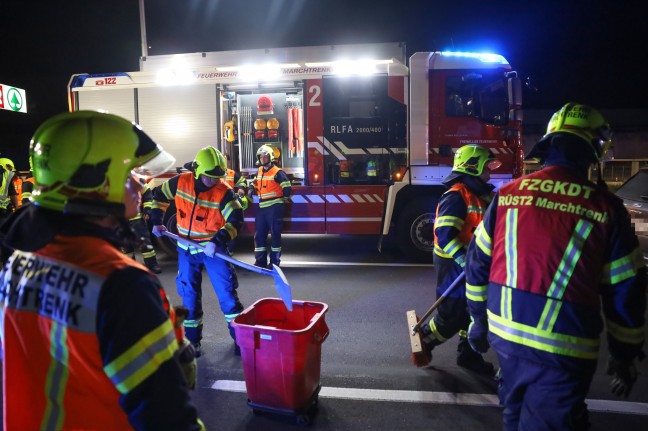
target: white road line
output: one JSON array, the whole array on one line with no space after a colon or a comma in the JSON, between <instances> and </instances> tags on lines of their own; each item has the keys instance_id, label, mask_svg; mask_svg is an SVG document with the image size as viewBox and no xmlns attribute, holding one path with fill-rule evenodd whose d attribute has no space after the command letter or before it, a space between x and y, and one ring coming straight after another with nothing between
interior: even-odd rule
<instances>
[{"instance_id":1,"label":"white road line","mask_svg":"<svg viewBox=\"0 0 648 431\"><path fill-rule=\"evenodd\" d=\"M325 398L348 399L367 401L405 402L460 405L487 407L499 407L499 401L497 395L491 394L459 394L444 392L432 392L397 390L389 390L346 388L322 387L319 396ZM587 399L587 404L590 411L609 413L631 414L648 416L648 404L644 403L606 400ZM223 380L217 380L211 387L211 389L224 391L246 393L245 381Z\"/></svg>"},{"instance_id":2,"label":"white road line","mask_svg":"<svg viewBox=\"0 0 648 431\"><path fill-rule=\"evenodd\" d=\"M390 267L428 267L433 268L432 264L401 263L380 263L358 262L338 262L304 261L289 261L281 260L281 267L321 267L328 266L326 267L345 266L367 266Z\"/></svg>"}]
</instances>

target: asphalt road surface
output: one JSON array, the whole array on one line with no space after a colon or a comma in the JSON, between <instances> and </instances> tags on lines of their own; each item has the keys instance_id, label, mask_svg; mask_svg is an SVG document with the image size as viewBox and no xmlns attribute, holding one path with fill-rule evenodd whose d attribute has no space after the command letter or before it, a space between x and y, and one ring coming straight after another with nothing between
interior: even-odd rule
<instances>
[{"instance_id":1,"label":"asphalt road surface","mask_svg":"<svg viewBox=\"0 0 648 431\"><path fill-rule=\"evenodd\" d=\"M433 266L411 263L400 257L388 241L381 254L376 251L376 238L357 236L310 236L288 235L284 237L282 269L290 283L294 300L323 302L329 306L325 319L331 333L321 346L321 389L316 413L309 428L315 430L444 430L501 430L501 412L496 395L497 385L493 379L459 368L455 362L457 337L435 349L431 367L417 368L412 365L405 312L412 309L422 315L434 301L435 277ZM199 359L199 384L193 398L208 429L229 430L261 430L265 431L301 429L294 417L271 414L256 414L248 407L241 358L236 356L213 292L206 282L204 293L206 306L204 350L206 355ZM593 430L645 430L648 422L648 360L640 364L642 375L628 401L613 397L608 390L609 378L604 373L605 355L603 348L598 370L588 397ZM240 285L239 296L247 308L262 297L278 297L272 278L240 269L238 273ZM175 299L173 258L162 258L165 271L160 277L171 297ZM249 263L253 262L251 237L245 236L238 241L235 257ZM491 350L485 357L497 365L496 355Z\"/></svg>"},{"instance_id":2,"label":"asphalt road surface","mask_svg":"<svg viewBox=\"0 0 648 431\"><path fill-rule=\"evenodd\" d=\"M431 366L419 369L412 365L405 311L415 309L421 316L434 301L435 275L432 265L410 263L396 254L393 245L386 243L382 254L376 251L377 238L357 236L309 236L285 235L282 267L295 300L323 302L329 307L323 319L331 331L321 346L320 392L317 411L312 417L308 429L321 431L392 430L413 430L472 431L501 429L501 412L496 395L497 385L492 378L470 372L455 365L456 337L436 349ZM296 417L264 413L256 415L248 405L242 359L234 354L234 347L206 273L203 286L204 307L206 311L203 345L204 356L198 359L199 379L193 399L208 430L231 431L247 430L262 431L297 430L305 428L296 423ZM648 359L639 365L641 375L628 401L613 397L608 390L609 377L604 374L605 349L602 349L598 369L588 398L592 430L645 430L648 422ZM239 295L246 308L262 298L278 296L272 278L239 269ZM160 263L164 270L160 278L173 302L180 303L174 281L177 266L174 258L160 254ZM253 262L251 236L243 236L238 242L235 257L249 263ZM485 358L497 365L496 355L490 350Z\"/></svg>"}]
</instances>

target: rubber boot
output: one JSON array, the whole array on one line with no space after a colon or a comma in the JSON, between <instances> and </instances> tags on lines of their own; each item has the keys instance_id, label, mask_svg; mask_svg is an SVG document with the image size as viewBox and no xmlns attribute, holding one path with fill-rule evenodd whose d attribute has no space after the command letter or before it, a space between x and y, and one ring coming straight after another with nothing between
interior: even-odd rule
<instances>
[{"instance_id":1,"label":"rubber boot","mask_svg":"<svg viewBox=\"0 0 648 431\"><path fill-rule=\"evenodd\" d=\"M430 326L431 319L422 324L420 327L421 337L423 344L424 350L427 355L428 363L431 362L433 356L432 351L436 346L442 344L434 335Z\"/></svg>"},{"instance_id":2,"label":"rubber boot","mask_svg":"<svg viewBox=\"0 0 648 431\"><path fill-rule=\"evenodd\" d=\"M474 351L470 346L467 338L460 337L457 352L457 365L459 366L478 373L493 376L495 371L492 363L485 361L480 353Z\"/></svg>"},{"instance_id":3,"label":"rubber boot","mask_svg":"<svg viewBox=\"0 0 648 431\"><path fill-rule=\"evenodd\" d=\"M162 270L160 266L159 266L157 262L156 257L151 257L149 258L145 258L144 261L145 264L150 271L156 274L158 274L162 272Z\"/></svg>"}]
</instances>

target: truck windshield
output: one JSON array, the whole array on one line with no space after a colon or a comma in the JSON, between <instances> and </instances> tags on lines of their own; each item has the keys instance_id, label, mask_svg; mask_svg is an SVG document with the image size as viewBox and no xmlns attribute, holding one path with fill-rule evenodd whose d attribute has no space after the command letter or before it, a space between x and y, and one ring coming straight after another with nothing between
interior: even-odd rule
<instances>
[{"instance_id":1,"label":"truck windshield","mask_svg":"<svg viewBox=\"0 0 648 431\"><path fill-rule=\"evenodd\" d=\"M474 117L485 123L497 125L505 125L508 121L508 113L509 105L506 78L500 73L481 73L466 73L462 75L451 76L447 77L445 89L446 93L446 115L450 117Z\"/></svg>"}]
</instances>

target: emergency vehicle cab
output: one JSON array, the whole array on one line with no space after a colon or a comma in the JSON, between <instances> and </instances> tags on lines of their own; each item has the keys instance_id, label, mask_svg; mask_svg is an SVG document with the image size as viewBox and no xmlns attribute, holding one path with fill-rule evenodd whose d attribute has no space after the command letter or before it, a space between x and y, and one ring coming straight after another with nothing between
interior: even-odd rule
<instances>
[{"instance_id":1,"label":"emergency vehicle cab","mask_svg":"<svg viewBox=\"0 0 648 431\"><path fill-rule=\"evenodd\" d=\"M496 187L522 174L521 113L521 82L505 58L495 54L444 52L418 52L407 59L404 43L266 49L153 56L141 59L141 72L73 75L69 83L69 110L102 109L135 121L154 139L178 159L178 167L191 160L199 149L209 144L217 147L227 156L229 166L251 179L257 172L255 153L262 144L271 146L280 167L288 174L294 189L285 211L284 233L325 234L349 234L396 235L400 249L411 257L431 261L433 246L433 224L438 197L446 190L441 181L451 171L454 151L465 144L478 144L493 150L503 165L490 175ZM245 211L246 232L254 232L255 204Z\"/></svg>"}]
</instances>

